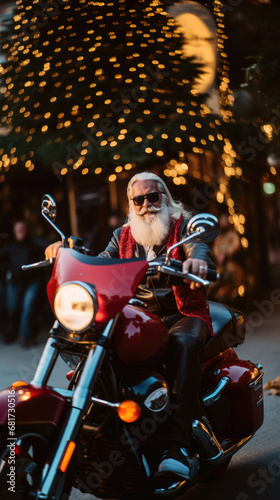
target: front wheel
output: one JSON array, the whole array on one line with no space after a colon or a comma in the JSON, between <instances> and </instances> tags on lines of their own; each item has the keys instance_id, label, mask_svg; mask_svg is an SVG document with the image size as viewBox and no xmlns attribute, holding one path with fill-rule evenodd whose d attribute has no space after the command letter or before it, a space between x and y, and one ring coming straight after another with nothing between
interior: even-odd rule
<instances>
[{"instance_id":1,"label":"front wheel","mask_svg":"<svg viewBox=\"0 0 280 500\"><path fill-rule=\"evenodd\" d=\"M34 500L37 492L40 488L45 469L47 456L49 447L46 439L42 436L38 434L25 435L18 439L16 443L9 443L5 451L1 454L0 461L0 482L1 500ZM61 491L55 499L58 500L63 496L63 500L67 498L71 490L71 485L62 487Z\"/></svg>"}]
</instances>

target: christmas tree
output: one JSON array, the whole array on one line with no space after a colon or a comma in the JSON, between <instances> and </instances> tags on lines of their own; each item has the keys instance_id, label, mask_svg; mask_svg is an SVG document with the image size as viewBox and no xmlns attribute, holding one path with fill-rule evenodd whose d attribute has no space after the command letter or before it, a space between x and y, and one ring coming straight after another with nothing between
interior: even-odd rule
<instances>
[{"instance_id":1,"label":"christmas tree","mask_svg":"<svg viewBox=\"0 0 280 500\"><path fill-rule=\"evenodd\" d=\"M3 49L8 61L2 65L2 77L4 81L1 103L2 113L2 126L8 127L10 131L4 141L6 147L2 149L2 160L6 167L22 162L30 170L36 165L51 166L63 174L70 170L81 168L99 173L102 169L110 173L144 163L148 165L178 155L180 150L191 151L193 147L190 137L203 138L206 148L213 149L213 141L208 139L210 117L206 121L202 103L203 98L192 94L192 85L200 68L182 54L182 37L173 19L166 12L168 2L144 0L139 1L117 0L113 2L80 1L41 1L19 0L13 20L4 35Z\"/></svg>"},{"instance_id":2,"label":"christmas tree","mask_svg":"<svg viewBox=\"0 0 280 500\"><path fill-rule=\"evenodd\" d=\"M9 171L15 172L23 165L28 169L52 168L56 174L62 176L70 172L102 174L113 182L120 173L135 167L150 168L162 165L165 175L171 177L176 185L187 184L189 152L194 158L190 161L197 164L203 156L211 171L215 167L218 203L226 203L231 221L240 233L244 233L244 217L236 213L229 185L232 177L241 178L242 168L233 166L236 155L224 129L232 121L232 112L227 107L232 101L229 85L227 56L224 49L225 38L222 5L219 0L205 3L213 13L217 24L217 44L219 56L219 90L222 104L221 115L213 115L205 103L206 95L198 95L194 84L202 69L183 53L183 36L173 17L167 13L171 0L115 0L111 2L76 0L18 0L14 18L2 34L2 47L7 59L1 68L3 85L0 103L3 115L0 122L8 134L2 138L0 152L1 182ZM197 173L205 181L210 180L209 174L199 173L200 166Z\"/></svg>"}]
</instances>

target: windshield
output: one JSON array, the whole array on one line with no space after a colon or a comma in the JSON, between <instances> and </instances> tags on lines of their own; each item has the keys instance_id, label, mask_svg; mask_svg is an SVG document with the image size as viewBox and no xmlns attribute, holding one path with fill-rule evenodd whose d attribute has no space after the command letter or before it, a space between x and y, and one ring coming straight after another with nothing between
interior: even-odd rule
<instances>
[{"instance_id":1,"label":"windshield","mask_svg":"<svg viewBox=\"0 0 280 500\"><path fill-rule=\"evenodd\" d=\"M97 326L107 321L116 315L135 294L137 287L148 268L148 263L143 259L110 259L94 257L82 254L72 249L61 248L58 253L51 278L47 286L47 291L48 297L51 307L53 306L53 300L56 289L64 283L75 281L84 282L94 286L97 295L98 309L95 321Z\"/></svg>"}]
</instances>

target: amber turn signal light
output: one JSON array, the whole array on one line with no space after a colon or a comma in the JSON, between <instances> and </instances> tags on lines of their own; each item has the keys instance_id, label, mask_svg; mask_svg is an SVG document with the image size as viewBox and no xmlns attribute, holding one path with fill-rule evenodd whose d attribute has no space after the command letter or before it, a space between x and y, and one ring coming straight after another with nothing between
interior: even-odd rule
<instances>
[{"instance_id":1,"label":"amber turn signal light","mask_svg":"<svg viewBox=\"0 0 280 500\"><path fill-rule=\"evenodd\" d=\"M67 468L73 453L75 449L76 445L73 441L69 441L68 445L65 452L60 466L59 469L64 473L66 472Z\"/></svg>"},{"instance_id":2,"label":"amber turn signal light","mask_svg":"<svg viewBox=\"0 0 280 500\"><path fill-rule=\"evenodd\" d=\"M131 400L126 400L122 402L121 402L117 409L118 415L120 419L128 423L134 422L135 421L140 417L141 413L141 409L140 407L135 401Z\"/></svg>"},{"instance_id":3,"label":"amber turn signal light","mask_svg":"<svg viewBox=\"0 0 280 500\"><path fill-rule=\"evenodd\" d=\"M11 387L14 388L23 386L27 386L28 384L28 383L18 380L20 381L17 381L13 382Z\"/></svg>"}]
</instances>

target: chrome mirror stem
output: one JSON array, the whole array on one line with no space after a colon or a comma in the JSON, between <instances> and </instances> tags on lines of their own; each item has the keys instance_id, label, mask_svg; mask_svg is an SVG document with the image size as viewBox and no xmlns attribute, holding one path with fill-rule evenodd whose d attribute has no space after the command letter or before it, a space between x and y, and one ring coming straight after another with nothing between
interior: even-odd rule
<instances>
[{"instance_id":1,"label":"chrome mirror stem","mask_svg":"<svg viewBox=\"0 0 280 500\"><path fill-rule=\"evenodd\" d=\"M47 213L48 212L43 209L41 212L42 215L52 226L61 237L63 246L65 246L66 237L65 236L54 223L49 217L47 214Z\"/></svg>"},{"instance_id":2,"label":"chrome mirror stem","mask_svg":"<svg viewBox=\"0 0 280 500\"><path fill-rule=\"evenodd\" d=\"M194 238L196 238L204 232L205 232L205 229L203 228L199 228L198 230L194 232L190 235L186 237L170 247L169 248L166 254L165 260L165 264L168 265L170 262L170 255L173 249Z\"/></svg>"}]
</instances>

